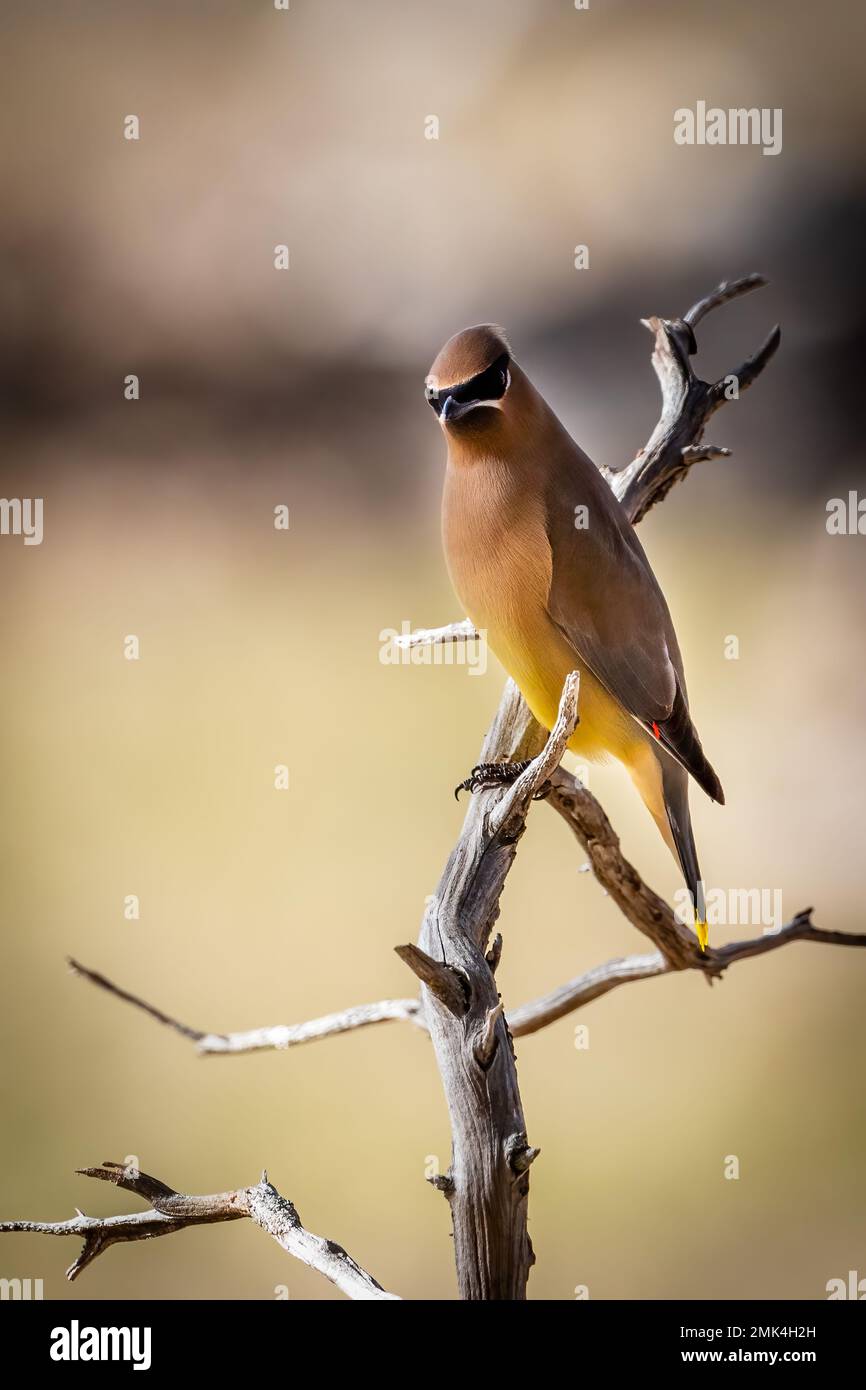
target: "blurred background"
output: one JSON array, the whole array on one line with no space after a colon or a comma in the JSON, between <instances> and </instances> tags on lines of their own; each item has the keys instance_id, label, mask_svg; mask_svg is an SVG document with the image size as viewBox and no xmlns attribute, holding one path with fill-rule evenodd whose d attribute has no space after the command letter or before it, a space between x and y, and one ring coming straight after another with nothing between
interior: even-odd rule
<instances>
[{"instance_id":1,"label":"blurred background","mask_svg":"<svg viewBox=\"0 0 866 1390\"><path fill-rule=\"evenodd\" d=\"M421 388L441 341L471 322L503 323L521 362L596 462L623 465L650 434L658 409L643 315L676 316L722 279L760 270L771 286L713 315L700 329L699 373L731 371L779 320L783 347L755 388L714 418L707 438L735 450L731 460L702 465L640 527L678 628L697 726L728 793L723 809L692 793L703 870L711 886L780 889L786 918L813 903L820 926L862 931L864 538L827 535L826 502L863 486L864 9L855 3L596 1L583 13L566 0L370 1L135 3L8 3L4 4L0 344L3 496L44 498L44 544L0 536L4 669L0 1207L4 1216L54 1219L135 1209L136 1200L73 1176L76 1166L129 1157L177 1188L205 1193L271 1176L310 1228L339 1240L387 1287L413 1298L455 1296L448 1207L423 1179L450 1159L447 1116L431 1049L422 1033L395 1023L284 1053L200 1060L185 1041L68 974L68 953L196 1026L216 1032L290 1021L413 989L391 947L412 938L462 820L451 790L473 764L502 689L502 669L383 665L379 632L458 619L437 536L444 445ZM543 1150L531 1182L532 1298L725 1298L823 1298L828 1279L866 1272L863 953L801 944L734 967L719 986L676 976L619 990L516 1047L531 1142ZM0 1276L43 1278L46 1297L203 1298L340 1297L245 1222L110 1250L71 1290L62 1277L75 1243L6 1236ZM537 806L503 896L502 996L513 1006L606 959L644 947L594 882L564 825ZM676 146L672 112L696 104L784 108L783 151ZM634 863L662 894L680 887L673 863L625 776L614 764L589 777ZM715 941L754 935L758 927L715 927ZM290 530L274 530L273 507L290 507ZM140 377L140 400L123 399L127 374ZM274 269L275 245L289 246L290 270ZM122 137L128 114L140 117L140 140ZM274 790L275 765L289 767L289 790ZM589 247L589 269L574 270L574 246ZM140 638L140 660L123 657L128 634ZM128 894L140 897L140 920L123 916Z\"/></svg>"}]
</instances>

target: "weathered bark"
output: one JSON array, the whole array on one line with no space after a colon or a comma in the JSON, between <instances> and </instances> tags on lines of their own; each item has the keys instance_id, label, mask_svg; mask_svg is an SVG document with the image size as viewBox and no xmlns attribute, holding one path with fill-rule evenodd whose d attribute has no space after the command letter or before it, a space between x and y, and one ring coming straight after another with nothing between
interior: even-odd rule
<instances>
[{"instance_id":1,"label":"weathered bark","mask_svg":"<svg viewBox=\"0 0 866 1390\"><path fill-rule=\"evenodd\" d=\"M495 826L494 812L507 801L508 792L497 790L472 797L464 828L426 912L419 940L423 951L448 965L460 981L465 1003L453 1011L425 987L424 1009L447 1099L453 1140L451 1167L442 1188L451 1206L460 1297L467 1299L491 1300L523 1298L533 1255L527 1229L528 1169L537 1152L529 1146L517 1079L515 1058L487 948L499 910L499 897L524 825L519 815ZM516 760L536 756L545 739L541 729L530 721L517 689L510 684L484 745L480 761Z\"/></svg>"},{"instance_id":2,"label":"weathered bark","mask_svg":"<svg viewBox=\"0 0 866 1390\"><path fill-rule=\"evenodd\" d=\"M161 1237L194 1226L249 1218L276 1241L286 1252L323 1275L352 1300L395 1300L400 1296L386 1292L338 1243L310 1232L302 1224L294 1205L280 1194L263 1173L260 1182L251 1187L205 1195L183 1194L133 1166L107 1161L101 1165L78 1170L83 1176L111 1183L148 1201L149 1210L105 1218L89 1217L79 1210L74 1218L61 1222L5 1221L0 1224L0 1233L27 1233L79 1237L83 1242L81 1251L66 1273L70 1282L112 1245Z\"/></svg>"}]
</instances>

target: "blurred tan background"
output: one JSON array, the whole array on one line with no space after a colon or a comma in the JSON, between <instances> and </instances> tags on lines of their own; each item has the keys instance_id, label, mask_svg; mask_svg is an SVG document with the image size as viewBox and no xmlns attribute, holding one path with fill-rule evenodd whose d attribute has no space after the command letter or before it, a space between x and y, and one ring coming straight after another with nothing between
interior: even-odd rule
<instances>
[{"instance_id":1,"label":"blurred tan background","mask_svg":"<svg viewBox=\"0 0 866 1390\"><path fill-rule=\"evenodd\" d=\"M819 925L862 931L864 538L826 534L826 500L863 485L863 9L854 3L632 3L407 3L293 0L289 13L246 3L4 5L2 282L3 496L45 497L45 543L1 537L4 679L0 1203L3 1216L51 1219L124 1210L131 1199L72 1175L76 1166L129 1156L176 1187L203 1192L255 1181L263 1165L311 1228L339 1240L386 1286L411 1298L454 1296L447 1204L423 1181L428 1155L448 1164L448 1118L425 1037L398 1023L280 1054L202 1060L179 1038L67 974L68 953L199 1027L219 1031L301 1019L412 988L392 945L412 938L462 819L450 790L472 765L502 686L502 672L380 664L380 630L457 619L437 539L443 445L421 387L441 340L469 322L504 323L523 364L597 462L625 463L649 435L658 405L641 315L676 315L721 279L759 269L772 284L704 324L697 367L708 377L733 367L781 320L783 347L757 387L714 419L709 439L735 448L730 461L701 466L640 528L677 623L697 724L728 793L724 810L693 791L697 839L710 885L782 889L785 917L814 902ZM708 1298L822 1298L828 1279L866 1270L863 954L799 944L733 968L720 986L677 977L623 989L517 1046L530 1141L542 1148L531 1192L532 1298ZM0 1276L44 1278L46 1297L205 1298L339 1297L250 1226L239 1224L111 1250L71 1288L62 1279L74 1242L5 1237ZM503 899L502 995L512 1005L642 943L601 893L562 824L537 806ZM784 108L784 152L675 146L672 111L697 102ZM668 896L680 881L626 777L613 766L590 775L631 859ZM141 376L141 400L122 399L126 374ZM121 136L128 113L141 117L140 142ZM271 525L278 503L291 507L289 533ZM124 897L140 895L141 920L124 920ZM292 269L273 269L273 246L285 242ZM273 790L276 763L290 767L290 790ZM578 243L590 246L590 270L572 268ZM575 1023L589 1025L589 1050L574 1049ZM128 633L142 642L138 663L122 656ZM754 934L755 928L716 928L716 941ZM724 1180L725 1156L740 1158L740 1180Z\"/></svg>"}]
</instances>

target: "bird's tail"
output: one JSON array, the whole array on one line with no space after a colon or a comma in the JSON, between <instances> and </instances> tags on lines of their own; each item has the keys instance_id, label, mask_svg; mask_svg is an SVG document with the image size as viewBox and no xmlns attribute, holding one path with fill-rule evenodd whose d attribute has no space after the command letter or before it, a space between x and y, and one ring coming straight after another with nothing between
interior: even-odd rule
<instances>
[{"instance_id":1,"label":"bird's tail","mask_svg":"<svg viewBox=\"0 0 866 1390\"><path fill-rule=\"evenodd\" d=\"M660 724L649 726L656 738L670 755L674 757L697 782L713 801L724 805L725 797L719 778L704 753L697 731L693 725L683 692L678 678L671 715Z\"/></svg>"},{"instance_id":2,"label":"bird's tail","mask_svg":"<svg viewBox=\"0 0 866 1390\"><path fill-rule=\"evenodd\" d=\"M699 867L688 802L688 779L678 766L674 775L663 773L665 807L676 852L687 887L691 895L694 913L695 929L702 951L706 950L708 942L708 931L704 887Z\"/></svg>"},{"instance_id":3,"label":"bird's tail","mask_svg":"<svg viewBox=\"0 0 866 1390\"><path fill-rule=\"evenodd\" d=\"M685 768L657 743L643 742L627 765L637 788L667 845L680 866L692 901L695 927L702 950L706 949L708 938L705 897L692 829L688 800L689 778Z\"/></svg>"}]
</instances>

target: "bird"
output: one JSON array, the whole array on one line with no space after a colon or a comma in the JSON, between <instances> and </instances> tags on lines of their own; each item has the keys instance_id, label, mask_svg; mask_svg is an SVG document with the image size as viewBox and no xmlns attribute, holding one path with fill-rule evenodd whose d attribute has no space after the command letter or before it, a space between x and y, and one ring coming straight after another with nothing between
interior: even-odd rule
<instances>
[{"instance_id":1,"label":"bird","mask_svg":"<svg viewBox=\"0 0 866 1390\"><path fill-rule=\"evenodd\" d=\"M449 339L436 357L425 381L425 393L447 441L447 458L442 505L443 549L452 586L466 613L518 687L537 722L548 731L554 726L564 681L573 670L580 672L579 719L567 748L587 761L618 760L626 769L680 869L690 896L701 951L708 947L706 903L689 810L689 775L717 803L724 804L722 784L706 757L690 715L682 657L668 606L632 523L600 471L575 441L516 360L502 328L489 324L464 329ZM471 789L511 779L516 763L478 767L464 785Z\"/></svg>"}]
</instances>

